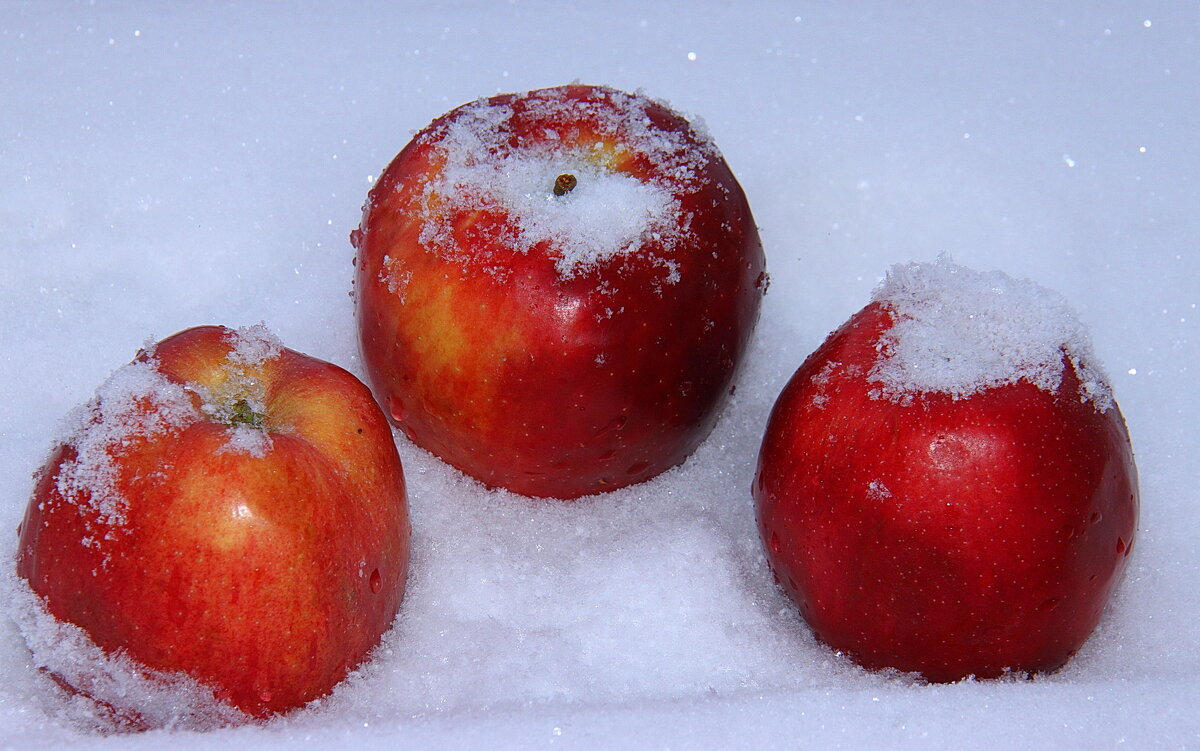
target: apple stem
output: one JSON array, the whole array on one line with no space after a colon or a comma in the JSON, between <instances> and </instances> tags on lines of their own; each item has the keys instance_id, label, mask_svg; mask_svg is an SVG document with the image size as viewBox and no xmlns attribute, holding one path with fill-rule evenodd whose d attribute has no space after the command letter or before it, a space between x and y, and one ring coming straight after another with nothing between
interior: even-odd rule
<instances>
[{"instance_id":1,"label":"apple stem","mask_svg":"<svg viewBox=\"0 0 1200 751\"><path fill-rule=\"evenodd\" d=\"M260 429L264 428L265 424L265 414L255 411L246 399L239 399L232 407L229 422L233 425L246 425L253 428Z\"/></svg>"},{"instance_id":2,"label":"apple stem","mask_svg":"<svg viewBox=\"0 0 1200 751\"><path fill-rule=\"evenodd\" d=\"M574 175L567 173L559 175L556 179L553 188L554 195L559 196L565 195L576 187L578 181Z\"/></svg>"}]
</instances>

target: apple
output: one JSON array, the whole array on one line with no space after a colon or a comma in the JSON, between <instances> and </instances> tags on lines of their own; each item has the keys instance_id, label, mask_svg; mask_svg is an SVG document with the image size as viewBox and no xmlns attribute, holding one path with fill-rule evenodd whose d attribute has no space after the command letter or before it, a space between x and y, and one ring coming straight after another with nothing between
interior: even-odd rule
<instances>
[{"instance_id":1,"label":"apple","mask_svg":"<svg viewBox=\"0 0 1200 751\"><path fill-rule=\"evenodd\" d=\"M360 227L350 235L357 250L356 297L361 349L369 382L388 416L412 441L485 483L528 495L568 499L638 483L684 461L711 430L748 344L767 282L762 247L745 195L712 141L664 103L604 87L573 85L481 99L453 110L422 130L392 161L369 193Z\"/></svg>"},{"instance_id":2,"label":"apple","mask_svg":"<svg viewBox=\"0 0 1200 751\"><path fill-rule=\"evenodd\" d=\"M937 682L1056 670L1080 648L1096 625L1133 547L1138 508L1136 469L1124 420L1078 320L1061 297L1028 281L966 269L943 257L938 262L895 266L870 303L839 328L805 361L780 394L766 427L753 488L758 522L771 571L819 639L868 668L897 668Z\"/></svg>"},{"instance_id":3,"label":"apple","mask_svg":"<svg viewBox=\"0 0 1200 751\"><path fill-rule=\"evenodd\" d=\"M129 696L123 687L150 674L165 686L191 681L206 700L255 718L291 710L324 695L366 657L392 623L405 589L410 534L404 477L389 426L365 385L342 368L287 349L261 325L235 331L213 326L188 329L147 348L113 375L73 417L74 426L43 466L20 528L17 570L43 611L26 630L39 662L59 682L111 709L120 722L137 727L173 724L177 718L145 696ZM53 649L71 636L85 637L101 660L78 659L78 649ZM45 636L46 625L61 625L61 634Z\"/></svg>"}]
</instances>

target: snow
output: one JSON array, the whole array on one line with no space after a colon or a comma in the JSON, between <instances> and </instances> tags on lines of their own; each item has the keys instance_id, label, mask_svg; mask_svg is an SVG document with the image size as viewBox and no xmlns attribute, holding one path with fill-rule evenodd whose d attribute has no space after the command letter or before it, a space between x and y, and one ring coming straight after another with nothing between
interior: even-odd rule
<instances>
[{"instance_id":1,"label":"snow","mask_svg":"<svg viewBox=\"0 0 1200 751\"><path fill-rule=\"evenodd\" d=\"M243 424L236 424L228 428L228 438L226 444L219 449L219 453L242 453L258 458L264 458L274 445L270 433L260 427ZM259 411L252 402L248 402L251 410Z\"/></svg>"},{"instance_id":2,"label":"snow","mask_svg":"<svg viewBox=\"0 0 1200 751\"><path fill-rule=\"evenodd\" d=\"M712 151L710 142L698 138L703 148L695 149L683 135L653 126L647 111L652 102L644 97L611 90L597 92L598 101L590 102L568 96L564 88L521 93L523 106L484 98L468 103L418 136L420 142L433 144L444 165L423 190L424 223L419 240L447 259L471 257L459 245L454 233L455 218L482 208L507 216L513 225L504 245L524 254L541 247L553 256L559 277L566 279L582 274L613 255L638 252L655 243L669 248L686 240L687 223L678 219L681 209L676 192L691 192L698 187L696 175ZM649 179L632 175L614 165L628 150L652 164L656 174ZM574 179L568 188L558 189L558 179L565 175ZM531 122L557 126L540 130L522 123ZM588 128L570 127L581 119Z\"/></svg>"},{"instance_id":3,"label":"snow","mask_svg":"<svg viewBox=\"0 0 1200 751\"><path fill-rule=\"evenodd\" d=\"M161 728L212 728L245 723L245 718L238 711L217 701L212 692L184 674L150 671L124 654L106 654L77 626L57 620L48 613L32 590L9 569L0 574L4 593L11 594L9 611L32 655L31 668L51 670L75 686L108 703L106 707L79 695L54 697L59 719L84 732L96 735L111 734L114 729L127 730L133 726L127 718L136 717L145 726Z\"/></svg>"},{"instance_id":4,"label":"snow","mask_svg":"<svg viewBox=\"0 0 1200 751\"><path fill-rule=\"evenodd\" d=\"M464 166L446 174L446 185L439 188L439 194L456 197L438 208L455 209L469 200L480 200L479 192L469 187L487 186L483 204L496 207L512 217L517 229L509 244L521 252L530 252L535 246L552 243L557 256L556 269L561 277L570 278L612 255L635 251L654 233L668 233L674 228L664 220L678 212L678 203L664 187L642 182L633 177L597 168L580 157L565 160L549 154L530 157L510 157L497 164ZM463 255L449 231L449 223L430 216L429 232L421 234L422 241L435 246L453 242L455 247L447 252L451 258ZM560 174L572 174L579 182L576 188L560 197L551 192Z\"/></svg>"},{"instance_id":5,"label":"snow","mask_svg":"<svg viewBox=\"0 0 1200 751\"><path fill-rule=\"evenodd\" d=\"M111 455L130 443L176 432L200 417L185 387L170 380L158 371L156 363L150 360L131 362L116 369L96 390L94 398L70 412L54 442L68 444L74 448L74 457L65 460L57 478L57 488L61 494L75 502L86 502L95 509L102 524L122 524L127 501L119 491L118 471Z\"/></svg>"},{"instance_id":6,"label":"snow","mask_svg":"<svg viewBox=\"0 0 1200 751\"><path fill-rule=\"evenodd\" d=\"M1030 280L1017 280L1001 271L981 272L956 265L947 254L933 263L895 264L871 298L888 309L896 321L879 341L879 356L868 374L868 380L881 384L880 396L899 401L919 393L942 392L956 399L1023 380L1051 394L1059 390L1064 372L1064 356L1079 377L1079 398L1106 412L1114 402L1106 373L1095 362L1090 336L1069 303L1059 294Z\"/></svg>"},{"instance_id":7,"label":"snow","mask_svg":"<svg viewBox=\"0 0 1200 751\"><path fill-rule=\"evenodd\" d=\"M1200 257L1200 146L1193 134L1200 112L1200 23L1190 2L1070 2L1021 8L967 4L651 4L620 1L593 6L553 3L110 5L11 2L0 5L0 66L5 84L5 116L0 119L0 394L0 551L11 557L17 524L60 421L143 344L196 324L267 325L285 345L360 372L350 291L352 249L347 239L374 178L414 133L451 108L486 95L582 81L647 92L701 117L744 187L762 231L772 282L748 362L721 423L689 462L650 483L568 505L485 491L396 435L409 484L414 530L410 592L377 658L320 704L269 723L206 733L167 729L129 737L98 737L34 664L16 623L0 618L0 747L31 749L136 748L214 749L599 748L1181 748L1199 745L1200 601L1194 531L1200 522L1195 481ZM893 264L934 259L945 251L966 268L995 269L1055 290L1079 313L1130 428L1140 472L1143 514L1127 576L1094 636L1061 673L1036 679L931 686L859 670L815 642L765 569L748 492L758 444L772 401L802 359L864 303Z\"/></svg>"},{"instance_id":8,"label":"snow","mask_svg":"<svg viewBox=\"0 0 1200 751\"><path fill-rule=\"evenodd\" d=\"M262 322L249 326L243 326L235 330L231 330L226 336L226 341L232 346L226 358L230 366L240 366L240 368L254 368L262 365L268 361L279 357L283 349L283 342Z\"/></svg>"}]
</instances>

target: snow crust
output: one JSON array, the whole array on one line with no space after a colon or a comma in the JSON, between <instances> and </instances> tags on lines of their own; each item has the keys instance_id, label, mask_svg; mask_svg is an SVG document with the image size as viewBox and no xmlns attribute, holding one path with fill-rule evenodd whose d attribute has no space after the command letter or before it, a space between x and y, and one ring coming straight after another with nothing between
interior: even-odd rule
<instances>
[{"instance_id":1,"label":"snow crust","mask_svg":"<svg viewBox=\"0 0 1200 751\"><path fill-rule=\"evenodd\" d=\"M515 105L480 99L462 107L451 121L433 129L423 140L436 144L445 166L425 187L421 242L445 257L472 258L474 252L461 247L453 231L453 212L481 208L508 217L513 230L497 239L521 254L535 251L552 255L558 275L565 279L584 273L612 256L672 247L685 240L689 219L682 217L678 194L693 191L704 161L711 158L715 148L705 139L696 147L681 134L655 127L647 114L650 99L612 90L603 96L617 108L576 100L556 92L541 92L520 115L553 124L572 123L582 118L598 125L596 137L577 144L578 133L568 143L553 129L535 140L514 132ZM614 168L614 157L630 153L645 157L663 176L645 180ZM556 195L553 189L558 175L574 175L578 185L565 194Z\"/></svg>"},{"instance_id":2,"label":"snow crust","mask_svg":"<svg viewBox=\"0 0 1200 751\"><path fill-rule=\"evenodd\" d=\"M1089 335L1065 297L1030 280L1016 280L1001 271L981 272L959 266L946 254L933 263L896 264L889 270L883 283L875 291L872 299L892 312L895 322L879 341L880 356L868 374L868 380L881 384L880 395L899 401L920 393L941 392L958 399L995 387L1026 381L1049 393L1059 391L1066 361L1079 377L1079 399L1092 402L1101 413L1112 407L1113 399L1107 376L1096 362Z\"/></svg>"},{"instance_id":3,"label":"snow crust","mask_svg":"<svg viewBox=\"0 0 1200 751\"><path fill-rule=\"evenodd\" d=\"M563 506L488 492L396 436L406 470L414 534L410 587L397 622L374 659L324 701L271 723L198 732L176 728L113 738L39 670L18 624L17 599L7 597L0 625L0 747L26 751L96 749L399 751L407 749L1053 749L1188 749L1200 743L1200 617L1197 466L1200 273L1197 20L1190 4L1159 0L1075 2L1022 6L941 3L661 4L615 0L609 3L407 4L0 4L0 67L6 87L0 141L0 525L0 550L11 561L16 529L59 421L147 338L204 323L266 323L288 345L359 373L347 235L378 172L418 128L465 100L581 80L649 91L703 116L747 194L762 234L773 282L738 389L711 437L685 465L644 485ZM862 672L815 641L765 569L749 490L762 431L778 391L825 335L858 310L890 266L945 250L966 267L1001 270L1060 291L1087 323L1132 436L1142 484L1138 547L1098 631L1061 673L1040 678L927 686L903 676Z\"/></svg>"}]
</instances>

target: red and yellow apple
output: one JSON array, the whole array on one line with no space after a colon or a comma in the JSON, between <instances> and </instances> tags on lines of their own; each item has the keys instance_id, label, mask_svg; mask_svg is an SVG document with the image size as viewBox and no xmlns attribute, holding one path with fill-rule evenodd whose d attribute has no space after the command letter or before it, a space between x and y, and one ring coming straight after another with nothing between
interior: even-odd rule
<instances>
[{"instance_id":1,"label":"red and yellow apple","mask_svg":"<svg viewBox=\"0 0 1200 751\"><path fill-rule=\"evenodd\" d=\"M944 261L895 267L873 301L832 334L797 370L774 406L764 437L754 485L758 522L770 567L818 638L866 667L918 672L931 682L1054 670L1064 664L1091 634L1126 564L1134 539L1138 507L1136 470L1124 421L1078 321L1056 294L997 273L980 274Z\"/></svg>"},{"instance_id":2,"label":"red and yellow apple","mask_svg":"<svg viewBox=\"0 0 1200 751\"><path fill-rule=\"evenodd\" d=\"M370 384L386 412L411 440L487 484L534 496L572 498L638 483L682 462L708 434L723 404L757 318L766 279L762 247L745 195L712 141L661 102L601 87L572 85L478 100L443 115L414 137L385 170L368 196L360 228L351 233L357 252L356 298L361 347Z\"/></svg>"},{"instance_id":3,"label":"red and yellow apple","mask_svg":"<svg viewBox=\"0 0 1200 751\"><path fill-rule=\"evenodd\" d=\"M134 362L117 370L76 417L74 429L53 451L42 469L20 529L17 570L53 620L78 627L105 654L135 663L134 671L167 677L181 674L207 690L216 701L255 717L291 710L326 694L368 655L392 622L404 593L410 535L404 477L389 427L365 385L341 368L285 348L261 326L236 331L210 326L183 331L143 351ZM98 690L105 666L80 665L73 654L37 656L58 681L94 698L137 727L172 721L148 717L133 697Z\"/></svg>"}]
</instances>

